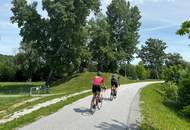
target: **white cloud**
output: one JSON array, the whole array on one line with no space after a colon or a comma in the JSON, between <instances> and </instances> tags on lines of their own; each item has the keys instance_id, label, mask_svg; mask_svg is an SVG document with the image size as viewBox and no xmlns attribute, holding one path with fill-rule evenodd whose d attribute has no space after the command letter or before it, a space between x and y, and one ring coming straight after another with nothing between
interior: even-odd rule
<instances>
[{"instance_id":1,"label":"white cloud","mask_svg":"<svg viewBox=\"0 0 190 130\"><path fill-rule=\"evenodd\" d=\"M174 25L166 25L160 26L149 28L141 29L141 31L146 32L152 31L156 31L169 28L174 27L179 25L175 24L172 24Z\"/></svg>"}]
</instances>

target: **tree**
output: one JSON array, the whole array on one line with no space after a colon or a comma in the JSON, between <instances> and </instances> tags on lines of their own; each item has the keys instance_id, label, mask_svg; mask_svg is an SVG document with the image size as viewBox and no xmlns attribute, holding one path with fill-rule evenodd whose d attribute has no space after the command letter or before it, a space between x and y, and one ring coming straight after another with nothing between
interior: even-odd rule
<instances>
[{"instance_id":1,"label":"tree","mask_svg":"<svg viewBox=\"0 0 190 130\"><path fill-rule=\"evenodd\" d=\"M43 61L41 57L36 50L37 49L32 48L32 43L21 43L21 46L19 50L20 50L18 54L16 56L16 64L18 72L22 72L23 76L26 78L27 78L28 81L32 81L34 77L34 73L35 75L40 68L41 70L41 66L43 62ZM37 79L39 79L40 80L39 76Z\"/></svg>"},{"instance_id":2,"label":"tree","mask_svg":"<svg viewBox=\"0 0 190 130\"><path fill-rule=\"evenodd\" d=\"M170 53L166 55L168 56L167 57L165 62L166 66L176 66L174 65L182 66L180 65L184 66L185 64L185 63L182 56L178 53L172 53L174 54Z\"/></svg>"},{"instance_id":3,"label":"tree","mask_svg":"<svg viewBox=\"0 0 190 130\"><path fill-rule=\"evenodd\" d=\"M12 0L13 7L12 8L13 15L11 18L12 23L17 23L20 30L20 34L22 37L22 43L32 43L32 47L35 49L45 62L50 70L48 78L46 83L50 83L53 74L62 75L67 75L75 72L79 67L81 63L81 58L85 42L85 37L83 31L83 29L86 24L86 18L90 13L92 11L98 12L100 3L99 0L52 0L42 0L43 8L48 14L48 18L44 18L39 15L36 9L37 3L38 2L34 2L28 6L26 0Z\"/></svg>"},{"instance_id":4,"label":"tree","mask_svg":"<svg viewBox=\"0 0 190 130\"><path fill-rule=\"evenodd\" d=\"M147 70L146 69L143 63L144 62L139 62L139 63L136 67L136 69L137 77L141 80L147 79L149 76L149 71Z\"/></svg>"},{"instance_id":5,"label":"tree","mask_svg":"<svg viewBox=\"0 0 190 130\"><path fill-rule=\"evenodd\" d=\"M160 75L162 66L164 63L164 61L166 57L166 55L164 51L166 48L166 43L158 39L153 39L152 38L148 39L145 43L145 45L142 45L141 50L139 52L139 56L142 60L144 62L145 66L147 66L151 71L152 78L157 78L157 79L161 77Z\"/></svg>"},{"instance_id":6,"label":"tree","mask_svg":"<svg viewBox=\"0 0 190 130\"><path fill-rule=\"evenodd\" d=\"M15 58L13 56L1 55L0 53L0 81L14 81L15 79L16 68L15 65Z\"/></svg>"},{"instance_id":7,"label":"tree","mask_svg":"<svg viewBox=\"0 0 190 130\"><path fill-rule=\"evenodd\" d=\"M89 26L90 42L89 44L90 52L92 52L92 60L97 62L97 70L101 71L112 72L115 70L117 70L117 58L115 50L114 52L114 47L112 43L110 42L110 38L109 25L107 21L107 18L101 14L98 14L96 18L97 19L91 19L89 22Z\"/></svg>"},{"instance_id":8,"label":"tree","mask_svg":"<svg viewBox=\"0 0 190 130\"><path fill-rule=\"evenodd\" d=\"M134 79L135 81L138 77L137 76L136 66L131 64L128 64L124 65L126 64L121 64L119 71L120 74L124 76L125 76L126 73L126 76L130 79Z\"/></svg>"},{"instance_id":9,"label":"tree","mask_svg":"<svg viewBox=\"0 0 190 130\"><path fill-rule=\"evenodd\" d=\"M139 9L136 6L132 7L131 7L129 2L127 2L124 0L112 0L111 4L108 7L107 14L108 18L108 22L110 25L111 38L111 42L113 42L115 49L115 50L118 54L118 59L120 62L124 62L126 61L129 63L133 58L133 56L137 49L136 45L138 44L139 35L138 32L141 24L140 22L140 18L141 18Z\"/></svg>"},{"instance_id":10,"label":"tree","mask_svg":"<svg viewBox=\"0 0 190 130\"><path fill-rule=\"evenodd\" d=\"M190 37L190 20L188 21L186 21L182 23L181 27L177 32L178 35L188 35L189 39Z\"/></svg>"}]
</instances>

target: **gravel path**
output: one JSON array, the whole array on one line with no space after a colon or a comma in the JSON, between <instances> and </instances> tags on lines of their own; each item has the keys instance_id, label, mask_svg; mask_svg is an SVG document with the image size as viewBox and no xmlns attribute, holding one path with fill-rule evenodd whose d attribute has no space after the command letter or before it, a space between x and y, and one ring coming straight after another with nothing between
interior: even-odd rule
<instances>
[{"instance_id":1,"label":"gravel path","mask_svg":"<svg viewBox=\"0 0 190 130\"><path fill-rule=\"evenodd\" d=\"M155 83L159 83L157 82L142 82L140 83L135 83L126 85L122 85L122 87L120 87L118 91L118 95L117 99L113 101L109 101L108 98L109 98L110 90L109 90L104 93L104 97L103 106L101 110L97 111L92 115L89 111L89 105L92 97L90 96L87 97L64 107L57 112L53 114L46 117L42 118L37 121L22 128L19 129L22 130L125 130L127 129L132 130L137 128L140 122L139 95L138 93L140 89L150 84Z\"/></svg>"}]
</instances>

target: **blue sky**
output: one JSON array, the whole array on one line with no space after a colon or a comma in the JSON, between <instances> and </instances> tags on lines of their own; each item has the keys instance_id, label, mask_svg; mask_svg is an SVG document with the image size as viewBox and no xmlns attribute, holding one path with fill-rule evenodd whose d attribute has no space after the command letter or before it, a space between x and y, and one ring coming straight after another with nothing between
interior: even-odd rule
<instances>
[{"instance_id":1,"label":"blue sky","mask_svg":"<svg viewBox=\"0 0 190 130\"><path fill-rule=\"evenodd\" d=\"M167 52L177 52L181 54L184 58L185 60L190 61L190 47L188 47L188 44L190 44L190 40L186 37L182 37L178 36L175 34L177 29L179 29L181 23L186 20L190 19L190 15L189 11L190 7L190 0L129 0L132 4L133 5L137 5L139 8L141 12L142 18L141 20L142 24L140 31L140 36L141 34L139 47L150 37L154 38L158 38L166 42L168 47L166 51ZM18 50L20 41L21 41L21 37L19 35L19 30L16 25L11 24L10 21L10 17L12 14L10 10L11 6L11 0L0 0L0 54L6 54L11 55L15 54ZM101 8L103 12L106 12L106 8L112 0L101 0L102 5ZM40 3L38 7L39 13L41 13L43 16L47 14L40 9ZM133 63L135 63L139 60L134 60ZM28 2L35 1L33 0L28 0ZM42 0L35 0L40 2Z\"/></svg>"}]
</instances>

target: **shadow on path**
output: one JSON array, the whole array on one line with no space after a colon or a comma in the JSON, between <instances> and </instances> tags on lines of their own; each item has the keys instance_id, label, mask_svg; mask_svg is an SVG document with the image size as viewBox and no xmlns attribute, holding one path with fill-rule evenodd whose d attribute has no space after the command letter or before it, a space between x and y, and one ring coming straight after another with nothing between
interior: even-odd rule
<instances>
[{"instance_id":1,"label":"shadow on path","mask_svg":"<svg viewBox=\"0 0 190 130\"><path fill-rule=\"evenodd\" d=\"M109 97L103 97L102 99L105 101L111 101Z\"/></svg>"},{"instance_id":2,"label":"shadow on path","mask_svg":"<svg viewBox=\"0 0 190 130\"><path fill-rule=\"evenodd\" d=\"M81 115L88 116L92 115L91 110L89 108L85 108L83 107L81 108L74 108L73 110L78 113L81 113Z\"/></svg>"},{"instance_id":3,"label":"shadow on path","mask_svg":"<svg viewBox=\"0 0 190 130\"><path fill-rule=\"evenodd\" d=\"M116 120L112 120L112 123L104 122L100 123L100 124L94 127L99 128L103 130L126 130L127 127L126 124L123 123Z\"/></svg>"}]
</instances>

